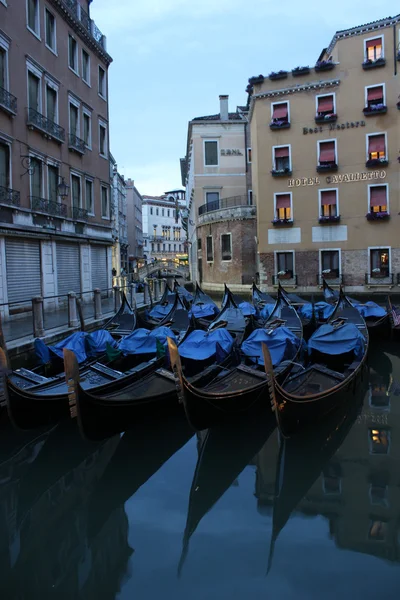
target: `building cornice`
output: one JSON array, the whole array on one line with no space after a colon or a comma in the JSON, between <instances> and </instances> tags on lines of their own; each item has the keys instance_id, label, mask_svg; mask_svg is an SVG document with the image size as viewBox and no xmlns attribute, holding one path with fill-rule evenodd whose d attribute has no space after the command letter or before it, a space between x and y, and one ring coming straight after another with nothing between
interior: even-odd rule
<instances>
[{"instance_id":1,"label":"building cornice","mask_svg":"<svg viewBox=\"0 0 400 600\"><path fill-rule=\"evenodd\" d=\"M258 93L252 95L249 117L249 121L251 121L256 100L266 98L278 98L297 93L321 89L329 89L340 85L340 80L337 79L322 81L312 82L287 88L277 89Z\"/></svg>"},{"instance_id":2,"label":"building cornice","mask_svg":"<svg viewBox=\"0 0 400 600\"><path fill-rule=\"evenodd\" d=\"M394 25L400 22L400 14L394 17L390 17L379 20L362 25L354 27L349 29L337 31L333 37L326 51L328 55L331 53L333 48L338 40L354 36L362 35L366 33L377 31L381 29L389 27Z\"/></svg>"}]
</instances>

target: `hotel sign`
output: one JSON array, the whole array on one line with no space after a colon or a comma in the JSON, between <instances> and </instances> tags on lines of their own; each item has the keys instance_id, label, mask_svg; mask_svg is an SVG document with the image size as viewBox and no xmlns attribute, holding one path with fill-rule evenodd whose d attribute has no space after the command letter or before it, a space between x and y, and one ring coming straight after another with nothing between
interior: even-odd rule
<instances>
[{"instance_id":1,"label":"hotel sign","mask_svg":"<svg viewBox=\"0 0 400 600\"><path fill-rule=\"evenodd\" d=\"M386 171L381 170L379 171L359 172L346 174L330 175L325 178L325 184L336 184L340 183L362 181L381 180L386 178ZM320 185L322 184L320 177L316 176L317 177L304 178L288 179L288 188Z\"/></svg>"},{"instance_id":2,"label":"hotel sign","mask_svg":"<svg viewBox=\"0 0 400 600\"><path fill-rule=\"evenodd\" d=\"M355 122L348 122L340 124L330 123L328 128L323 127L319 126L313 128L303 127L303 135L317 133L322 133L324 130L329 131L334 131L347 129L351 129L360 127L364 127L366 125L365 121L357 121Z\"/></svg>"}]
</instances>

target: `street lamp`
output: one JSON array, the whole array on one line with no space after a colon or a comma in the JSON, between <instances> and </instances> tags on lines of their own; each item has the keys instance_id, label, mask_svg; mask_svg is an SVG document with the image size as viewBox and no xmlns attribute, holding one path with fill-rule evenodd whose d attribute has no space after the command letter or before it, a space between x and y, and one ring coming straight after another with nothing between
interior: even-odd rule
<instances>
[{"instance_id":1,"label":"street lamp","mask_svg":"<svg viewBox=\"0 0 400 600\"><path fill-rule=\"evenodd\" d=\"M70 186L67 185L64 177L60 177L59 180L60 180L57 186L57 192L60 197L64 199L68 196Z\"/></svg>"}]
</instances>

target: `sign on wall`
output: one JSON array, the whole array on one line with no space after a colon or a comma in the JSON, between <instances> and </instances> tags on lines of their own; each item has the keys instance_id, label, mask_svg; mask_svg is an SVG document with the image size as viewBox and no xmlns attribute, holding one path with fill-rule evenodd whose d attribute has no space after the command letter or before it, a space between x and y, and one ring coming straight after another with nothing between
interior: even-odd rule
<instances>
[{"instance_id":1,"label":"sign on wall","mask_svg":"<svg viewBox=\"0 0 400 600\"><path fill-rule=\"evenodd\" d=\"M319 185L326 183L327 184L335 184L348 182L365 181L378 180L385 179L387 174L385 170L378 170L380 171L359 172L353 173L332 175L328 176L322 181L319 176L307 178L288 179L288 187L299 187Z\"/></svg>"},{"instance_id":2,"label":"sign on wall","mask_svg":"<svg viewBox=\"0 0 400 600\"><path fill-rule=\"evenodd\" d=\"M303 127L303 135L311 134L316 133L320 133L324 131L335 131L340 130L357 128L361 126L362 128L366 125L365 121L358 121L354 122L348 122L340 124L332 123L327 127L319 126L311 128Z\"/></svg>"},{"instance_id":3,"label":"sign on wall","mask_svg":"<svg viewBox=\"0 0 400 600\"><path fill-rule=\"evenodd\" d=\"M240 156L244 155L242 153L239 149L221 149L221 156Z\"/></svg>"}]
</instances>

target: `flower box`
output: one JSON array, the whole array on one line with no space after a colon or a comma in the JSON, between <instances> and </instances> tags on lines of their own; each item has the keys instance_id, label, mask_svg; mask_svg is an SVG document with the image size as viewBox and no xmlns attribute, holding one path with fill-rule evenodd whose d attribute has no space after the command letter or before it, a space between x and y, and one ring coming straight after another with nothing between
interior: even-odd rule
<instances>
[{"instance_id":1,"label":"flower box","mask_svg":"<svg viewBox=\"0 0 400 600\"><path fill-rule=\"evenodd\" d=\"M368 70L374 68L382 67L385 66L386 62L385 58L380 58L376 60L367 59L362 63L362 67L364 70Z\"/></svg>"},{"instance_id":2,"label":"flower box","mask_svg":"<svg viewBox=\"0 0 400 600\"><path fill-rule=\"evenodd\" d=\"M335 215L337 216L320 216L319 218L319 222L320 224L329 223L335 223L340 222L340 215Z\"/></svg>"},{"instance_id":3,"label":"flower box","mask_svg":"<svg viewBox=\"0 0 400 600\"><path fill-rule=\"evenodd\" d=\"M330 164L322 165L317 165L317 172L320 173L336 171L338 170L338 165L335 163L328 163Z\"/></svg>"},{"instance_id":4,"label":"flower box","mask_svg":"<svg viewBox=\"0 0 400 600\"><path fill-rule=\"evenodd\" d=\"M381 279L388 278L389 276L389 272L386 270L379 269L377 268L378 269L373 269L371 273L371 278L377 278Z\"/></svg>"},{"instance_id":5,"label":"flower box","mask_svg":"<svg viewBox=\"0 0 400 600\"><path fill-rule=\"evenodd\" d=\"M366 167L369 168L384 167L388 166L388 160L386 159L370 159L366 161Z\"/></svg>"},{"instance_id":6,"label":"flower box","mask_svg":"<svg viewBox=\"0 0 400 600\"><path fill-rule=\"evenodd\" d=\"M288 271L284 273L278 273L277 277L279 280L284 279L292 279L293 277L293 273L290 271Z\"/></svg>"},{"instance_id":7,"label":"flower box","mask_svg":"<svg viewBox=\"0 0 400 600\"><path fill-rule=\"evenodd\" d=\"M329 272L322 272L321 276L322 276L323 279L337 279L339 278L339 274L338 272L334 270L330 270Z\"/></svg>"},{"instance_id":8,"label":"flower box","mask_svg":"<svg viewBox=\"0 0 400 600\"><path fill-rule=\"evenodd\" d=\"M293 220L291 219L274 219L271 223L275 226L292 226L293 224Z\"/></svg>"},{"instance_id":9,"label":"flower box","mask_svg":"<svg viewBox=\"0 0 400 600\"><path fill-rule=\"evenodd\" d=\"M292 171L289 169L288 168L281 170L277 170L273 169L270 174L274 177L281 177L290 176L292 175Z\"/></svg>"},{"instance_id":10,"label":"flower box","mask_svg":"<svg viewBox=\"0 0 400 600\"><path fill-rule=\"evenodd\" d=\"M290 122L286 121L282 121L276 120L278 121L271 122L270 125L270 129L274 130L285 129L290 128Z\"/></svg>"},{"instance_id":11,"label":"flower box","mask_svg":"<svg viewBox=\"0 0 400 600\"><path fill-rule=\"evenodd\" d=\"M365 116L369 116L379 114L385 114L387 111L387 106L383 104L375 104L377 105L373 105L363 108L363 112Z\"/></svg>"},{"instance_id":12,"label":"flower box","mask_svg":"<svg viewBox=\"0 0 400 600\"><path fill-rule=\"evenodd\" d=\"M390 214L386 212L368 212L366 215L367 220L370 221L376 221L389 220L390 218Z\"/></svg>"},{"instance_id":13,"label":"flower box","mask_svg":"<svg viewBox=\"0 0 400 600\"><path fill-rule=\"evenodd\" d=\"M327 60L329 61L319 61L316 63L314 68L316 72L333 70L332 69L335 67L335 63L333 61Z\"/></svg>"},{"instance_id":14,"label":"flower box","mask_svg":"<svg viewBox=\"0 0 400 600\"><path fill-rule=\"evenodd\" d=\"M292 74L294 77L309 74L310 72L310 67L306 66L304 67L296 67L296 68L292 70Z\"/></svg>"},{"instance_id":15,"label":"flower box","mask_svg":"<svg viewBox=\"0 0 400 600\"><path fill-rule=\"evenodd\" d=\"M315 122L318 123L325 123L336 122L337 120L337 114L331 113L333 114L322 115L318 115L318 113L315 117Z\"/></svg>"},{"instance_id":16,"label":"flower box","mask_svg":"<svg viewBox=\"0 0 400 600\"><path fill-rule=\"evenodd\" d=\"M264 76L260 74L261 75L251 77L248 79L248 83L252 86L256 84L261 84L264 82L265 78Z\"/></svg>"},{"instance_id":17,"label":"flower box","mask_svg":"<svg viewBox=\"0 0 400 600\"><path fill-rule=\"evenodd\" d=\"M278 72L271 72L269 75L269 79L272 80L278 80L287 78L288 74L288 72L284 70L282 70Z\"/></svg>"}]
</instances>

